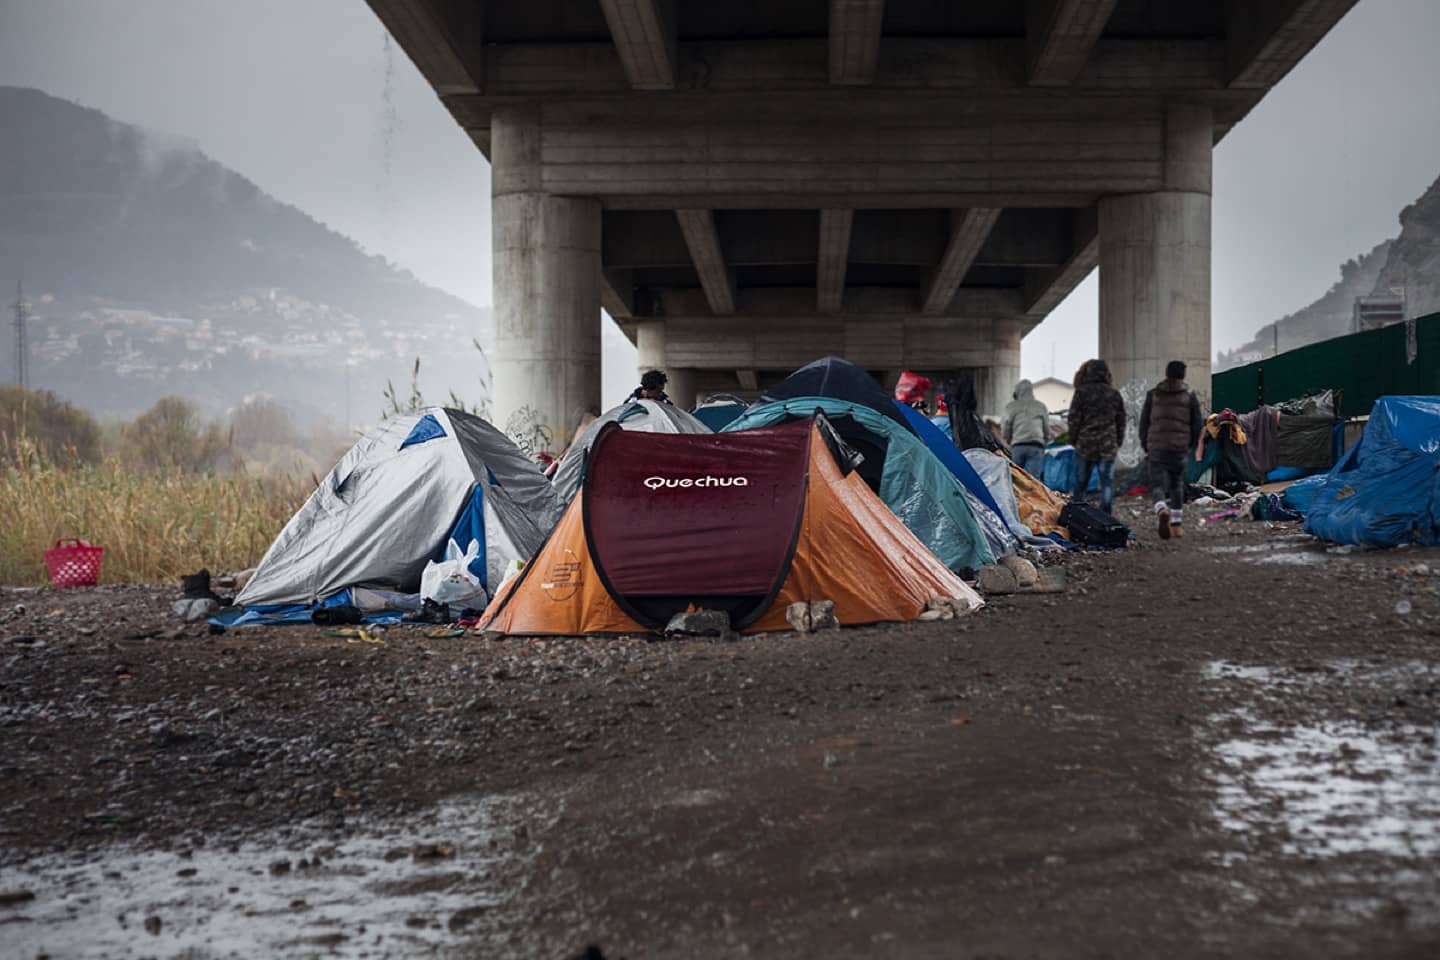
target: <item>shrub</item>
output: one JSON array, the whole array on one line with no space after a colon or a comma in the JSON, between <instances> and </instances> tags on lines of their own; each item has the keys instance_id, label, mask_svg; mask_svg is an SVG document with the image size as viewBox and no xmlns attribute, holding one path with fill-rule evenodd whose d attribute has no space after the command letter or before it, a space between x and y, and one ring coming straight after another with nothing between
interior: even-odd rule
<instances>
[{"instance_id":1,"label":"shrub","mask_svg":"<svg viewBox=\"0 0 1440 960\"><path fill-rule=\"evenodd\" d=\"M48 463L66 466L97 462L101 455L100 429L94 418L49 391L25 389L15 385L0 386L0 465L16 463L21 449L20 438L25 438Z\"/></svg>"},{"instance_id":2,"label":"shrub","mask_svg":"<svg viewBox=\"0 0 1440 960\"><path fill-rule=\"evenodd\" d=\"M165 396L121 431L121 458L134 468L145 471L172 470L199 472L214 469L230 458L228 437L217 426L203 421L195 405L178 397Z\"/></svg>"}]
</instances>

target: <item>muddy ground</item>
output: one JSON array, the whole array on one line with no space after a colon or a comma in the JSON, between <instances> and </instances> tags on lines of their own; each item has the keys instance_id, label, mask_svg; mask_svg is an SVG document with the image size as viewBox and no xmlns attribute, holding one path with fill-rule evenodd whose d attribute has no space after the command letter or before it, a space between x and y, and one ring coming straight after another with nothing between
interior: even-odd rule
<instances>
[{"instance_id":1,"label":"muddy ground","mask_svg":"<svg viewBox=\"0 0 1440 960\"><path fill-rule=\"evenodd\" d=\"M0 957L574 956L593 943L608 957L1440 956L1440 554L1414 551L1327 553L1289 527L1239 522L1193 529L1183 542L1160 543L1147 528L1131 551L1067 557L1065 595L998 598L966 621L855 629L808 639L784 634L734 643L428 638L421 628L390 628L379 645L326 636L321 629L175 630L168 587L0 593Z\"/></svg>"}]
</instances>

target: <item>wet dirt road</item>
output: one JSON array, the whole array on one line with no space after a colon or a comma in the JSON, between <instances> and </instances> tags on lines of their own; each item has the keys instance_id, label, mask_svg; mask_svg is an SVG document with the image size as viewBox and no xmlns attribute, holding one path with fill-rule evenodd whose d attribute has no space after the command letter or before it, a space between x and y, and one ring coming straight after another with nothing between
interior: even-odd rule
<instances>
[{"instance_id":1,"label":"wet dirt road","mask_svg":"<svg viewBox=\"0 0 1440 960\"><path fill-rule=\"evenodd\" d=\"M608 957L853 956L1440 956L1440 556L1413 551L1341 555L1311 546L1291 528L1239 523L1196 530L1182 543L1161 544L1145 529L1135 550L1069 558L1065 595L998 598L969 620L714 644L631 641L488 642L391 629L383 644L354 644L309 628L169 636L167 592L134 588L0 594L0 956L573 956L592 943Z\"/></svg>"}]
</instances>

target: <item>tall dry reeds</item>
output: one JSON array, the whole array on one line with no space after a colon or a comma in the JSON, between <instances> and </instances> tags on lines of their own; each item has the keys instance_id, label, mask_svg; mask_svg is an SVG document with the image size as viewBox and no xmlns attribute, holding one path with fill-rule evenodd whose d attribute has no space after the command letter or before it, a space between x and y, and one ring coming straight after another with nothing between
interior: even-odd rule
<instances>
[{"instance_id":1,"label":"tall dry reeds","mask_svg":"<svg viewBox=\"0 0 1440 960\"><path fill-rule=\"evenodd\" d=\"M241 569L255 564L312 487L312 479L188 471L171 465L138 471L111 454L93 465L57 465L44 456L38 443L23 435L0 436L8 448L0 464L0 585L36 585L49 582L43 555L58 539L80 538L105 548L100 582L165 583L205 566L214 571Z\"/></svg>"}]
</instances>

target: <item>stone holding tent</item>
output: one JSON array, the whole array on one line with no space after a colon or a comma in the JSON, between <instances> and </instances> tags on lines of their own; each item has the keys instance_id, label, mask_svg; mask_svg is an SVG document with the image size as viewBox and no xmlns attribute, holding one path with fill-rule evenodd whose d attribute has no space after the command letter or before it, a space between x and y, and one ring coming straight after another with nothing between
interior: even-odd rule
<instances>
[{"instance_id":1,"label":"stone holding tent","mask_svg":"<svg viewBox=\"0 0 1440 960\"><path fill-rule=\"evenodd\" d=\"M657 634L678 614L694 608L725 612L736 629L751 633L791 629L787 613L794 603L812 611L819 602L831 601L840 625L917 620L938 602L951 613L972 611L982 605L979 597L924 547L871 491L853 467L856 458L820 415L763 428L707 436L631 433L610 425L600 431L587 458L584 484L538 556L496 596L482 618L481 629L515 635Z\"/></svg>"}]
</instances>

